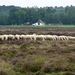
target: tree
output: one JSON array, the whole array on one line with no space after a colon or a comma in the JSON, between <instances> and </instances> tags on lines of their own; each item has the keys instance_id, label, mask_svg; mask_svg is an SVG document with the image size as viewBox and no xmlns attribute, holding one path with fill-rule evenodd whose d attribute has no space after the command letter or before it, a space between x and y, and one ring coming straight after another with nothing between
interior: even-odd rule
<instances>
[{"instance_id":1,"label":"tree","mask_svg":"<svg viewBox=\"0 0 75 75\"><path fill-rule=\"evenodd\" d=\"M0 12L0 25L8 25L8 16L9 18L8 12Z\"/></svg>"},{"instance_id":2,"label":"tree","mask_svg":"<svg viewBox=\"0 0 75 75\"><path fill-rule=\"evenodd\" d=\"M72 7L68 7L66 11L67 15L67 19L70 25L71 24L75 24L75 7L71 6Z\"/></svg>"},{"instance_id":3,"label":"tree","mask_svg":"<svg viewBox=\"0 0 75 75\"><path fill-rule=\"evenodd\" d=\"M36 9L34 8L28 8L24 11L26 11L26 22L30 22L30 24L31 24L37 21L38 20L38 16L39 16Z\"/></svg>"},{"instance_id":4,"label":"tree","mask_svg":"<svg viewBox=\"0 0 75 75\"><path fill-rule=\"evenodd\" d=\"M46 23L49 23L47 24L52 23L53 23L53 14L55 13L55 9L52 7L46 7L46 10L45 13L46 11L45 15L45 19Z\"/></svg>"},{"instance_id":5,"label":"tree","mask_svg":"<svg viewBox=\"0 0 75 75\"><path fill-rule=\"evenodd\" d=\"M9 12L9 17L10 15L9 20L10 18L10 24L23 24L26 18L25 15L26 17L26 12L22 9L11 9Z\"/></svg>"}]
</instances>

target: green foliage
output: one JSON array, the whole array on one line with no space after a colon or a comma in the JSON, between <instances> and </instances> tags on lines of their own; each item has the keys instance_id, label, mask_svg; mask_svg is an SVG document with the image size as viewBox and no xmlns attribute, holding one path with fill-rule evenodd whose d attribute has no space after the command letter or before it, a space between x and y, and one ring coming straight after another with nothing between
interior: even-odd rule
<instances>
[{"instance_id":1,"label":"green foliage","mask_svg":"<svg viewBox=\"0 0 75 75\"><path fill-rule=\"evenodd\" d=\"M75 23L75 7L73 6L59 7L45 7L41 8L35 7L37 8L31 7L32 8L27 7L29 8L24 8L13 6L0 6L0 25L23 25L27 24L27 22L30 24L32 24L36 22L37 22L37 20L41 19L42 20L47 24L69 24L74 25Z\"/></svg>"}]
</instances>

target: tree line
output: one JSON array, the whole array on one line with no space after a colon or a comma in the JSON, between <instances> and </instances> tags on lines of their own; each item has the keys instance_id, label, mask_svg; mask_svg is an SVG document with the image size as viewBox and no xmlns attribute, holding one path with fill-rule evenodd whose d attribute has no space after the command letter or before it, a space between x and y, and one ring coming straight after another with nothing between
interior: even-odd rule
<instances>
[{"instance_id":1,"label":"tree line","mask_svg":"<svg viewBox=\"0 0 75 75\"><path fill-rule=\"evenodd\" d=\"M47 24L67 24L65 25L70 24L71 24L75 25L75 6L71 6L61 7L54 6L56 7L42 7L38 8L37 6L33 7L25 7L25 8L14 6L8 6L2 5L4 6L0 6L0 25L13 25L17 24L18 25L23 25L21 24L25 25L28 21L30 25L34 23L38 20L40 19L46 23Z\"/></svg>"}]
</instances>

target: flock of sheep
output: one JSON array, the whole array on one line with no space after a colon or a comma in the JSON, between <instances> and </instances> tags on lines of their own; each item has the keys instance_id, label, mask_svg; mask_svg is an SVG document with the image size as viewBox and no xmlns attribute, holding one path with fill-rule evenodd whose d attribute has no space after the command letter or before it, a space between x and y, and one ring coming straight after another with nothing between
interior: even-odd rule
<instances>
[{"instance_id":1,"label":"flock of sheep","mask_svg":"<svg viewBox=\"0 0 75 75\"><path fill-rule=\"evenodd\" d=\"M71 36L67 36L61 35L62 36L52 35L39 35L35 34L29 35L30 34L25 35L23 34L19 35L19 34L14 35L10 34L9 35L5 34L4 35L0 35L0 40L22 40L20 39L27 40L34 40L32 41L41 40L43 41L48 40L54 40L52 41L59 40L66 40L64 41L69 40L75 40L75 37Z\"/></svg>"}]
</instances>

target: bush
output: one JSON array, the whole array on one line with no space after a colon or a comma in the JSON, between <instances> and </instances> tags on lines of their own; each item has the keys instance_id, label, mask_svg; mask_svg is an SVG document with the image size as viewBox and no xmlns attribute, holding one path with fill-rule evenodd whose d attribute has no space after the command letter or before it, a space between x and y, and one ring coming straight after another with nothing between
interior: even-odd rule
<instances>
[{"instance_id":1,"label":"bush","mask_svg":"<svg viewBox=\"0 0 75 75\"><path fill-rule=\"evenodd\" d=\"M0 71L0 75L8 75L6 72L2 71Z\"/></svg>"},{"instance_id":2,"label":"bush","mask_svg":"<svg viewBox=\"0 0 75 75\"><path fill-rule=\"evenodd\" d=\"M42 63L35 62L31 62L29 63L24 63L22 70L22 71L26 72L27 71L35 72L40 71L42 67Z\"/></svg>"},{"instance_id":3,"label":"bush","mask_svg":"<svg viewBox=\"0 0 75 75\"><path fill-rule=\"evenodd\" d=\"M40 71L40 70L42 67L41 63L36 62L35 64L35 62L31 64L30 70L31 72L35 72Z\"/></svg>"}]
</instances>

